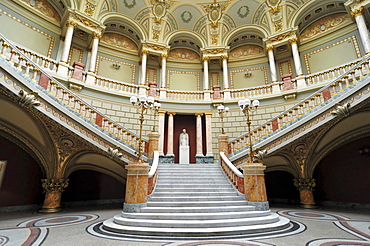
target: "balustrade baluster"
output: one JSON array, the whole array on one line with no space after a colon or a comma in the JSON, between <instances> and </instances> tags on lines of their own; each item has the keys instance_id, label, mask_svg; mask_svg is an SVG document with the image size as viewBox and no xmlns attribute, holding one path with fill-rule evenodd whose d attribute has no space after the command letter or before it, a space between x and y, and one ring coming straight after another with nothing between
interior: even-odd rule
<instances>
[{"instance_id":1,"label":"balustrade baluster","mask_svg":"<svg viewBox=\"0 0 370 246\"><path fill-rule=\"evenodd\" d=\"M89 111L90 107L85 105L85 118L89 119L90 117L89 112L90 114L90 109Z\"/></svg>"},{"instance_id":2,"label":"balustrade baluster","mask_svg":"<svg viewBox=\"0 0 370 246\"><path fill-rule=\"evenodd\" d=\"M335 83L331 84L331 85L333 92L333 93L331 94L336 95L338 94L336 88L336 83Z\"/></svg>"},{"instance_id":3,"label":"balustrade baluster","mask_svg":"<svg viewBox=\"0 0 370 246\"><path fill-rule=\"evenodd\" d=\"M295 106L294 111L295 118L298 118L299 116L299 114L298 109L300 108L296 107Z\"/></svg>"},{"instance_id":4,"label":"balustrade baluster","mask_svg":"<svg viewBox=\"0 0 370 246\"><path fill-rule=\"evenodd\" d=\"M350 74L352 77L352 83L355 83L356 81L357 80L355 75L355 71L351 71Z\"/></svg>"},{"instance_id":5,"label":"balustrade baluster","mask_svg":"<svg viewBox=\"0 0 370 246\"><path fill-rule=\"evenodd\" d=\"M3 45L2 49L1 54L5 59L7 55L6 56L6 51L7 49L10 45L4 42L3 41L2 47Z\"/></svg>"},{"instance_id":6,"label":"balustrade baluster","mask_svg":"<svg viewBox=\"0 0 370 246\"><path fill-rule=\"evenodd\" d=\"M79 110L79 114L83 116L84 114L84 106L83 108L84 104L83 102L80 102L79 107L80 105Z\"/></svg>"},{"instance_id":7,"label":"balustrade baluster","mask_svg":"<svg viewBox=\"0 0 370 246\"><path fill-rule=\"evenodd\" d=\"M345 81L346 87L347 89L350 85L349 82L349 77L350 76L346 75L343 77Z\"/></svg>"},{"instance_id":8,"label":"balustrade baluster","mask_svg":"<svg viewBox=\"0 0 370 246\"><path fill-rule=\"evenodd\" d=\"M79 101L76 97L74 100L74 104L73 108L76 112L78 109L78 103Z\"/></svg>"},{"instance_id":9,"label":"balustrade baluster","mask_svg":"<svg viewBox=\"0 0 370 246\"><path fill-rule=\"evenodd\" d=\"M54 91L54 85L57 83L55 81L51 80L50 83L49 93L54 95L55 94Z\"/></svg>"},{"instance_id":10,"label":"balustrade baluster","mask_svg":"<svg viewBox=\"0 0 370 246\"><path fill-rule=\"evenodd\" d=\"M22 64L25 59L24 57L19 56L18 59L17 69L22 70Z\"/></svg>"},{"instance_id":11,"label":"balustrade baluster","mask_svg":"<svg viewBox=\"0 0 370 246\"><path fill-rule=\"evenodd\" d=\"M267 125L267 134L271 134L273 131L272 127L272 123L270 122L268 122Z\"/></svg>"},{"instance_id":12,"label":"balustrade baluster","mask_svg":"<svg viewBox=\"0 0 370 246\"><path fill-rule=\"evenodd\" d=\"M32 64L30 62L26 62L26 66L25 75L28 76L29 76L29 74L30 68Z\"/></svg>"},{"instance_id":13,"label":"balustrade baluster","mask_svg":"<svg viewBox=\"0 0 370 246\"><path fill-rule=\"evenodd\" d=\"M38 68L34 67L33 66L33 71L32 80L36 82L37 84L37 75L40 70Z\"/></svg>"},{"instance_id":14,"label":"balustrade baluster","mask_svg":"<svg viewBox=\"0 0 370 246\"><path fill-rule=\"evenodd\" d=\"M304 114L310 111L310 104L309 106L310 102L311 101L307 100L305 102L306 108L306 112L305 110Z\"/></svg>"},{"instance_id":15,"label":"balustrade baluster","mask_svg":"<svg viewBox=\"0 0 370 246\"><path fill-rule=\"evenodd\" d=\"M69 94L68 97L68 103L67 101L68 106L72 107L71 101L72 103L72 98L75 97L71 94Z\"/></svg>"},{"instance_id":16,"label":"balustrade baluster","mask_svg":"<svg viewBox=\"0 0 370 246\"><path fill-rule=\"evenodd\" d=\"M95 122L96 117L96 113L92 108L90 111L90 120L91 122Z\"/></svg>"},{"instance_id":17,"label":"balustrade baluster","mask_svg":"<svg viewBox=\"0 0 370 246\"><path fill-rule=\"evenodd\" d=\"M105 130L107 130L107 123L108 119L104 118L103 119L103 124L102 128Z\"/></svg>"},{"instance_id":18,"label":"balustrade baluster","mask_svg":"<svg viewBox=\"0 0 370 246\"><path fill-rule=\"evenodd\" d=\"M262 128L263 129L263 133L262 137L267 136L267 125L263 125Z\"/></svg>"},{"instance_id":19,"label":"balustrade baluster","mask_svg":"<svg viewBox=\"0 0 370 246\"><path fill-rule=\"evenodd\" d=\"M56 91L55 96L56 98L60 98L60 96L59 95L62 88L60 85L56 85Z\"/></svg>"},{"instance_id":20,"label":"balustrade baluster","mask_svg":"<svg viewBox=\"0 0 370 246\"><path fill-rule=\"evenodd\" d=\"M321 98L322 100L322 96L321 93L317 93L319 94L316 94L317 101L317 105L320 105L322 102Z\"/></svg>"},{"instance_id":21,"label":"balustrade baluster","mask_svg":"<svg viewBox=\"0 0 370 246\"><path fill-rule=\"evenodd\" d=\"M311 109L315 108L316 106L315 101L315 97L311 97L310 100L311 100L310 104L311 102Z\"/></svg>"},{"instance_id":22,"label":"balustrade baluster","mask_svg":"<svg viewBox=\"0 0 370 246\"><path fill-rule=\"evenodd\" d=\"M362 68L363 70L363 67L362 66L358 66L357 69L358 70L360 74L360 78L362 78L364 76Z\"/></svg>"},{"instance_id":23,"label":"balustrade baluster","mask_svg":"<svg viewBox=\"0 0 370 246\"><path fill-rule=\"evenodd\" d=\"M281 128L284 124L283 115L281 115L277 118L279 119L278 125L279 123L279 128Z\"/></svg>"}]
</instances>

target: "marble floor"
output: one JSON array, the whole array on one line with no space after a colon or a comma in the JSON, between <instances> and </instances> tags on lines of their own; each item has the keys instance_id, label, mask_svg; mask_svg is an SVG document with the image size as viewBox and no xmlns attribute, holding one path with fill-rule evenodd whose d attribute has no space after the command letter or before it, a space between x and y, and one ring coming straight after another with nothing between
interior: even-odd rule
<instances>
[{"instance_id":1,"label":"marble floor","mask_svg":"<svg viewBox=\"0 0 370 246\"><path fill-rule=\"evenodd\" d=\"M105 206L101 207L67 208L60 212L52 214L44 214L36 212L14 212L0 213L0 246L21 246L35 245L56 246L102 245L106 246L115 245L124 245L147 246L151 245L160 246L225 246L229 245L238 246L268 246L272 245L283 246L299 245L312 246L337 246L370 245L370 211L357 209L328 209L324 208L306 209L296 206L285 207L281 206L271 206L271 210L290 219L294 225L289 232L285 231L282 233L250 235L241 238L196 240L188 239L180 241L170 241L152 240L148 238L140 240L134 240L120 235L106 234L99 229L102 222L122 212L119 206Z\"/></svg>"}]
</instances>

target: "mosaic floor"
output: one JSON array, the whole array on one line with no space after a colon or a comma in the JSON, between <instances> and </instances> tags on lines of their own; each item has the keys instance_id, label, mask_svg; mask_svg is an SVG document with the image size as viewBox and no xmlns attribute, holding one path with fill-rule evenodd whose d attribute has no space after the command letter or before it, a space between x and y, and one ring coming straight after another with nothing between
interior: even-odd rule
<instances>
[{"instance_id":1,"label":"mosaic floor","mask_svg":"<svg viewBox=\"0 0 370 246\"><path fill-rule=\"evenodd\" d=\"M292 245L319 246L339 246L370 245L370 211L355 211L345 210L335 211L319 209L308 210L300 208L288 209L271 209L282 216L289 218L292 222L292 226L278 233L263 233L239 237L215 240L209 239L199 239L193 240L186 238L179 241L173 241L166 239L152 240L147 238L139 239L132 239L124 235L103 231L100 224L106 219L118 214L120 210L114 209L96 210L65 211L54 214L22 213L0 214L0 246L57 245L155 245L178 246L225 246L229 245L242 246Z\"/></svg>"}]
</instances>

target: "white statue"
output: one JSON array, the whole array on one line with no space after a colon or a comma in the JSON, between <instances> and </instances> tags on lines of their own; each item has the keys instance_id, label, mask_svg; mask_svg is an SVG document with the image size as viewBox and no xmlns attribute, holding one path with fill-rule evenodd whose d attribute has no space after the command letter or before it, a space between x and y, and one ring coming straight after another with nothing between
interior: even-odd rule
<instances>
[{"instance_id":1,"label":"white statue","mask_svg":"<svg viewBox=\"0 0 370 246\"><path fill-rule=\"evenodd\" d=\"M180 135L180 146L189 146L189 141L188 132L187 134L186 129L183 129L181 134Z\"/></svg>"}]
</instances>

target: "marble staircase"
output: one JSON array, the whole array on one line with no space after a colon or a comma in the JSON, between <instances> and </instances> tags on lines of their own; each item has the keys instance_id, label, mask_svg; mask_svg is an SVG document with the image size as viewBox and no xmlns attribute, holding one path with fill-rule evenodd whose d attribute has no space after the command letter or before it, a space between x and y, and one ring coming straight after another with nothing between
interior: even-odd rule
<instances>
[{"instance_id":1,"label":"marble staircase","mask_svg":"<svg viewBox=\"0 0 370 246\"><path fill-rule=\"evenodd\" d=\"M269 211L256 211L254 206L250 206L243 196L234 189L218 164L160 164L158 168L158 178L156 188L147 203L147 207L143 208L140 213L122 213L104 222L103 226L105 230L130 236L136 238L172 239L207 238L234 238L246 235L278 231L288 229L291 225L289 220Z\"/></svg>"}]
</instances>

